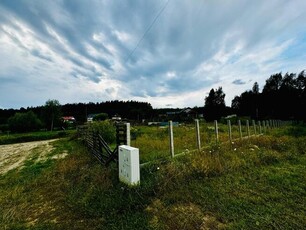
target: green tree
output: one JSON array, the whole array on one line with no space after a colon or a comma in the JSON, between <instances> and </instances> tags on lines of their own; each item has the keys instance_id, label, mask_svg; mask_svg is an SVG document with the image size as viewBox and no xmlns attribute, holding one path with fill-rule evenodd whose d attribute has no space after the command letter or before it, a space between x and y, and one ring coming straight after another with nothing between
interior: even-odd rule
<instances>
[{"instance_id":1,"label":"green tree","mask_svg":"<svg viewBox=\"0 0 306 230\"><path fill-rule=\"evenodd\" d=\"M103 121L95 121L89 124L89 130L90 130L94 132L99 133L108 144L115 143L116 139L116 129L113 123L109 120L105 120Z\"/></svg>"},{"instance_id":2,"label":"green tree","mask_svg":"<svg viewBox=\"0 0 306 230\"><path fill-rule=\"evenodd\" d=\"M34 111L29 111L25 113L17 113L13 116L8 119L8 122L10 130L14 132L27 132L36 130L40 128L41 128L42 124L40 120L38 119L37 115L32 112Z\"/></svg>"},{"instance_id":3,"label":"green tree","mask_svg":"<svg viewBox=\"0 0 306 230\"><path fill-rule=\"evenodd\" d=\"M259 86L257 82L255 82L252 88L252 93L258 95L259 93Z\"/></svg>"},{"instance_id":4,"label":"green tree","mask_svg":"<svg viewBox=\"0 0 306 230\"><path fill-rule=\"evenodd\" d=\"M61 110L61 106L58 100L47 100L44 106L43 112L43 116L46 127L49 128L50 126L50 130L53 131L53 128L56 126L60 124Z\"/></svg>"},{"instance_id":5,"label":"green tree","mask_svg":"<svg viewBox=\"0 0 306 230\"><path fill-rule=\"evenodd\" d=\"M222 87L218 87L220 88L216 89L217 90L211 89L208 96L206 98L205 96L204 114L205 118L210 121L213 120L219 120L224 114L226 110L225 101L225 94L222 89Z\"/></svg>"}]
</instances>

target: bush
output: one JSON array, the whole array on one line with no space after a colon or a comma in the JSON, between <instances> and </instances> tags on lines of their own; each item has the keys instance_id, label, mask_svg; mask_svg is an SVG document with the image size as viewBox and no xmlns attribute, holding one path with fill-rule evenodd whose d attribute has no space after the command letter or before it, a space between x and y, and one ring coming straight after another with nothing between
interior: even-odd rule
<instances>
[{"instance_id":1,"label":"bush","mask_svg":"<svg viewBox=\"0 0 306 230\"><path fill-rule=\"evenodd\" d=\"M108 144L113 143L116 141L116 129L114 125L111 121L107 120L103 121L96 121L89 124L89 130L94 132L98 132Z\"/></svg>"},{"instance_id":2,"label":"bush","mask_svg":"<svg viewBox=\"0 0 306 230\"><path fill-rule=\"evenodd\" d=\"M108 114L104 113L99 113L101 114L98 114L93 117L93 121L103 121L107 119L108 119Z\"/></svg>"},{"instance_id":3,"label":"bush","mask_svg":"<svg viewBox=\"0 0 306 230\"><path fill-rule=\"evenodd\" d=\"M9 125L7 124L0 124L0 133L3 132L5 132L9 130Z\"/></svg>"},{"instance_id":4,"label":"bush","mask_svg":"<svg viewBox=\"0 0 306 230\"><path fill-rule=\"evenodd\" d=\"M8 119L8 122L10 130L14 132L28 132L40 129L42 125L41 121L38 118L33 112L34 111L29 111L26 113L17 113L13 116Z\"/></svg>"}]
</instances>

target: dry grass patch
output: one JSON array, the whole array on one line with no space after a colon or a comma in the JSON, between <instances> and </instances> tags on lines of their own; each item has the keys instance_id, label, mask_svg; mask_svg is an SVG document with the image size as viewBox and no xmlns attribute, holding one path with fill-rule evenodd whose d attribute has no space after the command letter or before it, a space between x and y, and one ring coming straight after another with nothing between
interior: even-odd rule
<instances>
[{"instance_id":1,"label":"dry grass patch","mask_svg":"<svg viewBox=\"0 0 306 230\"><path fill-rule=\"evenodd\" d=\"M146 212L150 214L151 218L149 224L152 229L162 229L169 230L173 229L188 230L192 230L196 229L200 230L213 229L225 229L226 225L219 220L210 213L205 213L202 211L200 206L193 203L189 203L166 205L160 199L156 199L146 208Z\"/></svg>"}]
</instances>

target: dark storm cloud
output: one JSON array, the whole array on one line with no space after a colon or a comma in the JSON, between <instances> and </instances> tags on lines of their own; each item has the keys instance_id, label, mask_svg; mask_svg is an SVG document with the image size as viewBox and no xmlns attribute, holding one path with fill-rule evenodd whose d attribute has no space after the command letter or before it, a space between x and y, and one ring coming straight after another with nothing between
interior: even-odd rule
<instances>
[{"instance_id":1,"label":"dark storm cloud","mask_svg":"<svg viewBox=\"0 0 306 230\"><path fill-rule=\"evenodd\" d=\"M158 0L151 1L135 0L118 1L82 0L71 1L67 0L1 0L0 5L0 47L7 60L0 62L0 66L4 75L16 67L16 63L21 63L18 68L31 79L34 74L46 76L39 81L41 85L46 84L48 78L55 82L57 76L61 85L67 82L66 91L72 81L83 79L88 85L95 84L95 92L105 91L110 97L164 97L203 91L223 82L233 83L227 85L247 87L245 76L249 79L257 73L264 76L285 67L300 67L302 62L297 49L291 49L290 60L279 61L278 57L283 57L285 52L290 52L290 47L304 47L305 40L299 38L306 30L304 24L306 17L303 10L306 6L305 1L300 0L289 2L284 0L268 1L248 1L244 0L222 1L194 1L180 0L176 1ZM108 89L101 83L107 78ZM21 80L20 87L27 84ZM123 92L119 87L128 87ZM88 97L84 90L84 99ZM6 81L3 76L1 83Z\"/></svg>"}]
</instances>

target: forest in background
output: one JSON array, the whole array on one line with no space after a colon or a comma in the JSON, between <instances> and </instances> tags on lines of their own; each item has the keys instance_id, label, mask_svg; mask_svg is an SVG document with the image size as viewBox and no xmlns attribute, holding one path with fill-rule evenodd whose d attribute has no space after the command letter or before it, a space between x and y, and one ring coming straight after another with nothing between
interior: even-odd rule
<instances>
[{"instance_id":1,"label":"forest in background","mask_svg":"<svg viewBox=\"0 0 306 230\"><path fill-rule=\"evenodd\" d=\"M261 91L257 82L254 83L253 88L244 92L240 95L234 98L230 107L225 105L225 94L220 86L218 89L211 89L208 95L204 100L203 107L196 107L192 108L193 113L197 116L201 114L206 121L218 120L222 117L233 114L240 116L246 116L256 120L271 119L294 120L306 120L306 114L305 110L306 102L306 73L303 71L297 74L293 73L285 73L287 74L278 73L271 75L266 81ZM46 104L41 106L16 109L0 109L0 130L5 131L9 129L9 123L16 123L19 119L33 120L33 124L35 124L35 128L44 128L48 129L53 121L50 117L55 116L59 117L64 116L73 116L79 124L85 122L90 114L94 114L105 113L110 118L114 116L119 116L126 119L139 122L143 120L150 121L159 121L168 118L160 115L179 112L183 108L172 108L154 109L150 103L134 101L118 101L118 100L102 102L77 103L61 105L56 99L52 101L57 105L48 105L49 100ZM57 118L54 125L60 125ZM181 119L178 115L175 119Z\"/></svg>"}]
</instances>

